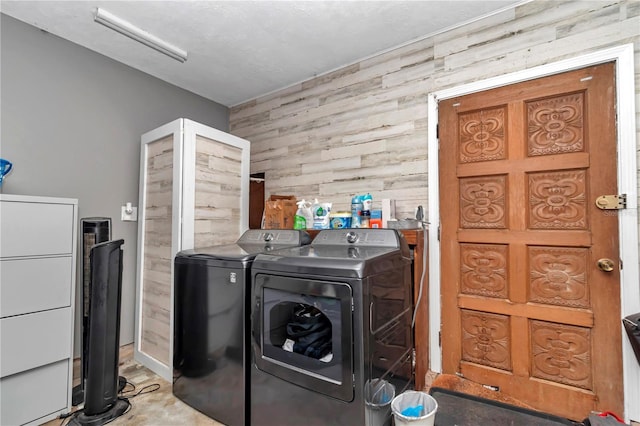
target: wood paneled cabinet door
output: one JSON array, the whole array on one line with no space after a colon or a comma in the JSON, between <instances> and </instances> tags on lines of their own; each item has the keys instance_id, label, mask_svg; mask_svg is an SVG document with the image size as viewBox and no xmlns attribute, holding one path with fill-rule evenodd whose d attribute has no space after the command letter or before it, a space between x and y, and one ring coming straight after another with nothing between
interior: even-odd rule
<instances>
[{"instance_id":1,"label":"wood paneled cabinet door","mask_svg":"<svg viewBox=\"0 0 640 426\"><path fill-rule=\"evenodd\" d=\"M595 202L600 195L617 194L616 131L614 65L609 63L443 101L439 105L440 141L440 187L442 215L442 337L443 371L493 386L539 410L581 421L591 410L623 412L618 223L616 212L598 209ZM611 259L612 269L598 267L599 259Z\"/></svg>"},{"instance_id":2,"label":"wood paneled cabinet door","mask_svg":"<svg viewBox=\"0 0 640 426\"><path fill-rule=\"evenodd\" d=\"M229 134L186 119L179 119L142 135L139 202L140 212L138 235L138 264L136 293L136 326L134 358L170 382L172 375L173 329L173 260L178 251L235 242L248 227L249 179L249 142Z\"/></svg>"}]
</instances>

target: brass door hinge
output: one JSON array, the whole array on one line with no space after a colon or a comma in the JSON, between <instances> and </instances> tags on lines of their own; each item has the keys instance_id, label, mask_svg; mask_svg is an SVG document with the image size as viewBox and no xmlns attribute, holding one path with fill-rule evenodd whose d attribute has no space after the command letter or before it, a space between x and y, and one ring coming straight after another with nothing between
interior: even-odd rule
<instances>
[{"instance_id":1,"label":"brass door hinge","mask_svg":"<svg viewBox=\"0 0 640 426\"><path fill-rule=\"evenodd\" d=\"M603 195L597 198L595 203L598 208L602 210L616 210L625 209L627 205L626 200L626 194L620 194L618 195Z\"/></svg>"}]
</instances>

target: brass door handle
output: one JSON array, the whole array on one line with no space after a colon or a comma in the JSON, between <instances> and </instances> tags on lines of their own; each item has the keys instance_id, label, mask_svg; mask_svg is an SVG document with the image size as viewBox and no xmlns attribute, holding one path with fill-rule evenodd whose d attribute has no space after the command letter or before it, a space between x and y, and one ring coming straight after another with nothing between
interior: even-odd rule
<instances>
[{"instance_id":1,"label":"brass door handle","mask_svg":"<svg viewBox=\"0 0 640 426\"><path fill-rule=\"evenodd\" d=\"M597 265L599 269L605 272L612 272L614 269L615 264L614 263L611 259L606 258L602 258L597 261Z\"/></svg>"}]
</instances>

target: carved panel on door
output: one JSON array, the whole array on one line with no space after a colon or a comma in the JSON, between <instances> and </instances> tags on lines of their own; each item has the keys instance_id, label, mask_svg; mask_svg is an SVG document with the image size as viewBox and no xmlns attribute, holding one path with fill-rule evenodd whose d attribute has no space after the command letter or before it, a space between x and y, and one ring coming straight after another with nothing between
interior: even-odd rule
<instances>
[{"instance_id":1,"label":"carved panel on door","mask_svg":"<svg viewBox=\"0 0 640 426\"><path fill-rule=\"evenodd\" d=\"M528 156L550 155L571 152L584 152L583 120L584 114L584 93L575 93L577 94L564 95L542 100L527 102L528 134Z\"/></svg>"},{"instance_id":2,"label":"carved panel on door","mask_svg":"<svg viewBox=\"0 0 640 426\"><path fill-rule=\"evenodd\" d=\"M462 228L483 228L487 229L503 228L507 227L506 207L507 179L505 175L483 177L465 178L459 179L460 185L460 219Z\"/></svg>"},{"instance_id":3,"label":"carved panel on door","mask_svg":"<svg viewBox=\"0 0 640 426\"><path fill-rule=\"evenodd\" d=\"M533 229L587 229L586 170L570 170L570 171L530 173L528 179L530 212L529 217L529 227Z\"/></svg>"},{"instance_id":4,"label":"carved panel on door","mask_svg":"<svg viewBox=\"0 0 640 426\"><path fill-rule=\"evenodd\" d=\"M592 389L591 362L592 357L590 352L591 342L591 332L589 328L558 324L542 321L532 320L530 324L531 336L532 364L531 369L533 377L552 381L585 389Z\"/></svg>"},{"instance_id":5,"label":"carved panel on door","mask_svg":"<svg viewBox=\"0 0 640 426\"><path fill-rule=\"evenodd\" d=\"M484 244L460 244L460 263L461 271L460 278L461 292L465 294L470 294L504 299L508 298L507 274L508 256L508 245Z\"/></svg>"},{"instance_id":6,"label":"carved panel on door","mask_svg":"<svg viewBox=\"0 0 640 426\"><path fill-rule=\"evenodd\" d=\"M529 254L530 276L529 300L533 302L570 307L586 308L590 306L587 270L588 249L584 248L529 247Z\"/></svg>"},{"instance_id":7,"label":"carved panel on door","mask_svg":"<svg viewBox=\"0 0 640 426\"><path fill-rule=\"evenodd\" d=\"M505 315L493 314L461 309L462 335L462 359L471 362L505 370L511 370L511 357L510 350L511 346L510 323L509 317Z\"/></svg>"},{"instance_id":8,"label":"carved panel on door","mask_svg":"<svg viewBox=\"0 0 640 426\"><path fill-rule=\"evenodd\" d=\"M464 163L502 159L506 158L506 134L505 127L506 107L499 107L490 109L461 114L459 117L459 128L460 140L459 159L460 163Z\"/></svg>"}]
</instances>

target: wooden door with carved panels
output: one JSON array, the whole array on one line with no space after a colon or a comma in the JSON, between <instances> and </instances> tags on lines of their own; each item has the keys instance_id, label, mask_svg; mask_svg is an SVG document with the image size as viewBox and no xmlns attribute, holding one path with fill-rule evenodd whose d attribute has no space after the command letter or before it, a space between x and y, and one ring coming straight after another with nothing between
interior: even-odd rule
<instances>
[{"instance_id":1,"label":"wooden door with carved panels","mask_svg":"<svg viewBox=\"0 0 640 426\"><path fill-rule=\"evenodd\" d=\"M623 412L618 236L616 212L599 210L594 202L600 194L617 194L615 88L613 63L590 67L439 102L441 235L442 335L443 373L458 374L473 381L493 386L539 410L578 420L586 418L591 410ZM598 259L612 259L614 267L610 272L599 269Z\"/></svg>"}]
</instances>

